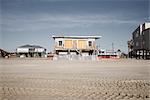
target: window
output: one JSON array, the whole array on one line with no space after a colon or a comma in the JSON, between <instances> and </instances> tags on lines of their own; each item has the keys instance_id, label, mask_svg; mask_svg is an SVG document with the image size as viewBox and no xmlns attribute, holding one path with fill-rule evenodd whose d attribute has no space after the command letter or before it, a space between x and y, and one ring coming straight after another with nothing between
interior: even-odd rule
<instances>
[{"instance_id":1,"label":"window","mask_svg":"<svg viewBox=\"0 0 150 100\"><path fill-rule=\"evenodd\" d=\"M59 46L62 46L62 41L59 41Z\"/></svg>"},{"instance_id":2,"label":"window","mask_svg":"<svg viewBox=\"0 0 150 100\"><path fill-rule=\"evenodd\" d=\"M89 41L89 47L93 46L92 45L92 41Z\"/></svg>"}]
</instances>

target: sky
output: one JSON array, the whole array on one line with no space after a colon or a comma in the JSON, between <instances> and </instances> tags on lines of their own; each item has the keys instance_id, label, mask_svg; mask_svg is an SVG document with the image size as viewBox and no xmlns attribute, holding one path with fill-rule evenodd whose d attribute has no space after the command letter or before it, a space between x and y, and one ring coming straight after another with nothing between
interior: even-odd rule
<instances>
[{"instance_id":1,"label":"sky","mask_svg":"<svg viewBox=\"0 0 150 100\"><path fill-rule=\"evenodd\" d=\"M47 52L53 51L54 41L52 35L60 36L67 35L71 36L74 35L87 35L89 36L94 35L98 35L103 36L97 41L97 45L102 49L111 50L113 42L115 50L119 49L123 52L127 53L127 42L132 36L132 32L137 28L139 24L150 21L150 10L149 6L150 4L149 0L0 0L0 48L1 48L10 52L15 52L16 48L23 45L28 44L39 45L47 49Z\"/></svg>"}]
</instances>

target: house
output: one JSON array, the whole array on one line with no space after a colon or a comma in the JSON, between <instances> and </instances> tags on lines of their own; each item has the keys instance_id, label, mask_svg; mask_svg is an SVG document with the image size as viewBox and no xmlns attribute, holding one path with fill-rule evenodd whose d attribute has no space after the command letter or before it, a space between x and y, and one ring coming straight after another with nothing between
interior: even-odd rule
<instances>
[{"instance_id":1,"label":"house","mask_svg":"<svg viewBox=\"0 0 150 100\"><path fill-rule=\"evenodd\" d=\"M145 22L147 23L142 24L137 27L132 34L132 38L129 42L128 44L131 44L127 46L129 47L133 47L129 49L131 50L130 51L129 54L131 58L134 57L139 59L143 58L141 59L150 59L150 22Z\"/></svg>"},{"instance_id":2,"label":"house","mask_svg":"<svg viewBox=\"0 0 150 100\"><path fill-rule=\"evenodd\" d=\"M11 54L11 53L8 52L2 49L0 49L0 59L1 57L5 58L9 58Z\"/></svg>"},{"instance_id":3,"label":"house","mask_svg":"<svg viewBox=\"0 0 150 100\"><path fill-rule=\"evenodd\" d=\"M120 55L121 51L117 51L117 52L110 50L101 49L99 52L98 58L100 59L105 58L119 58L121 54Z\"/></svg>"},{"instance_id":4,"label":"house","mask_svg":"<svg viewBox=\"0 0 150 100\"><path fill-rule=\"evenodd\" d=\"M46 49L40 46L36 45L25 45L18 47L16 50L18 56L23 57L45 57L46 53Z\"/></svg>"},{"instance_id":5,"label":"house","mask_svg":"<svg viewBox=\"0 0 150 100\"><path fill-rule=\"evenodd\" d=\"M55 36L53 35L52 37L54 40L55 41L54 46L54 50L57 55L78 55L85 56L92 55L96 54L98 48L97 48L96 44L96 40L100 38L102 36Z\"/></svg>"}]
</instances>

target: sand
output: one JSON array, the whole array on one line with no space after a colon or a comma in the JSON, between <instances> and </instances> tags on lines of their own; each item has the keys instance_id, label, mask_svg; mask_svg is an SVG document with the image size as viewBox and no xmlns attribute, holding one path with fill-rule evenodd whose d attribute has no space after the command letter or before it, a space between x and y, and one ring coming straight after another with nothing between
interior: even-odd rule
<instances>
[{"instance_id":1,"label":"sand","mask_svg":"<svg viewBox=\"0 0 150 100\"><path fill-rule=\"evenodd\" d=\"M94 61L55 61L40 59L18 59L12 58L14 59L0 59L0 100L150 100L150 64L148 60L123 59L106 60Z\"/></svg>"}]
</instances>

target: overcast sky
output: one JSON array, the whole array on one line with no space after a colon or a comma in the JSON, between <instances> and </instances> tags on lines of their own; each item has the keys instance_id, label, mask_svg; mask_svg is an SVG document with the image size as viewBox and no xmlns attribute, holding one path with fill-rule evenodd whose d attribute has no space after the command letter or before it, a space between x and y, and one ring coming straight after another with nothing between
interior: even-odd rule
<instances>
[{"instance_id":1,"label":"overcast sky","mask_svg":"<svg viewBox=\"0 0 150 100\"><path fill-rule=\"evenodd\" d=\"M149 16L149 7L150 3L149 0L1 0L0 11L0 30L1 28L0 35L0 47L8 51L14 51L19 46L27 44L31 44L38 45L42 46L46 48L48 52L53 50L53 42L52 35L99 35L103 37L96 43L103 49L111 49L111 44L114 43L114 47L116 50L119 49L124 52L127 52L127 41L131 38L133 30L140 24L149 21L150 17Z\"/></svg>"}]
</instances>

